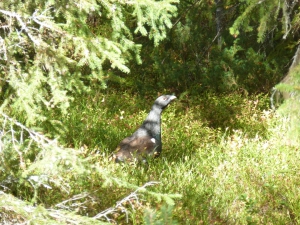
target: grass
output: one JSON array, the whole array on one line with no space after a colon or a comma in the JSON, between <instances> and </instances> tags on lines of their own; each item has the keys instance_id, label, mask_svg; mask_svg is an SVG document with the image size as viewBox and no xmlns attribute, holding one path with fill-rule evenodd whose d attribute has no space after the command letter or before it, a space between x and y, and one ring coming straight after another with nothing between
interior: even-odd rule
<instances>
[{"instance_id":1,"label":"grass","mask_svg":"<svg viewBox=\"0 0 300 225\"><path fill-rule=\"evenodd\" d=\"M83 224L89 224L91 217L104 210L114 206L135 190L148 182L157 181L158 183L139 189L136 196L129 201L125 201L112 213L107 216L118 224L266 224L300 224L300 182L299 165L300 155L298 141L291 142L286 134L289 128L277 114L268 110L268 97L263 95L247 97L232 94L230 95L218 96L208 93L200 98L196 96L181 96L166 109L162 117L162 130L163 150L161 158L150 160L147 168L140 165L123 165L115 164L109 160L109 156L121 140L132 133L141 123L147 114L156 96L142 98L128 93L105 93L97 92L93 94L75 101L64 121L68 131L62 136L60 142L71 148L77 149L78 158L82 160L81 167L73 170L68 167L68 173L54 174L61 178L50 191L39 187L36 204L41 207L57 209L56 205L65 200L88 193L87 197L68 202L65 206L68 210L79 215ZM30 202L34 188L27 187L26 193L19 190L15 195ZM3 204L0 203L0 215L5 213ZM24 221L27 216L21 213ZM43 219L48 215L45 211Z\"/></svg>"}]
</instances>

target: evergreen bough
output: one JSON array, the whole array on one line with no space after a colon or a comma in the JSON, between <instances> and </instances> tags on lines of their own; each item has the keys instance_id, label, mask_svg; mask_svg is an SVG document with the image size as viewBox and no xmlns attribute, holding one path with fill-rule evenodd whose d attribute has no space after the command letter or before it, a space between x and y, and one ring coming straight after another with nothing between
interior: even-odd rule
<instances>
[{"instance_id":1,"label":"evergreen bough","mask_svg":"<svg viewBox=\"0 0 300 225\"><path fill-rule=\"evenodd\" d=\"M107 0L101 1L50 1L26 1L16 0L14 1L1 1L0 6L0 70L1 75L0 86L2 90L0 98L2 110L19 119L29 125L35 125L46 121L55 126L59 125L60 121L53 121L49 118L53 112L66 114L71 101L73 100L72 93L88 91L91 84L97 82L106 87L105 80L112 76L114 68L128 74L131 70L126 66L130 60L135 59L137 63L141 63L140 52L142 47L133 39L140 34L154 40L155 46L166 37L167 29L172 27L171 19L176 13L176 6L177 0L151 1L142 1L138 0L126 1Z\"/></svg>"}]
</instances>

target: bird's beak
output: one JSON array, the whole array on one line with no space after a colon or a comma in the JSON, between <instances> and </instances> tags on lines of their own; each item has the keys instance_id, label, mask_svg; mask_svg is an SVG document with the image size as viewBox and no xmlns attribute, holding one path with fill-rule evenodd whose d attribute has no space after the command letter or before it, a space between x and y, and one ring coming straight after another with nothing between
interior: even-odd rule
<instances>
[{"instance_id":1,"label":"bird's beak","mask_svg":"<svg viewBox=\"0 0 300 225\"><path fill-rule=\"evenodd\" d=\"M170 99L172 101L178 97L175 96L171 96Z\"/></svg>"}]
</instances>

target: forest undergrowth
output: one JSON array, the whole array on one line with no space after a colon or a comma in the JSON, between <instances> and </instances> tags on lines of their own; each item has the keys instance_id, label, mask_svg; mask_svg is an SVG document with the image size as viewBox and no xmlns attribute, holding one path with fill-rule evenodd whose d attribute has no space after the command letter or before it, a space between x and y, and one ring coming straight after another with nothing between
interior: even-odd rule
<instances>
[{"instance_id":1,"label":"forest undergrowth","mask_svg":"<svg viewBox=\"0 0 300 225\"><path fill-rule=\"evenodd\" d=\"M210 93L199 96L182 95L166 109L162 116L162 131L163 151L160 158L149 160L147 167L137 164L115 164L110 157L120 140L129 135L140 125L147 114L156 96L140 96L125 92L108 91L104 92L97 91L74 100L66 117L58 118L54 113L53 117L65 125L58 138L49 137L44 133L30 129L2 113L0 117L2 126L0 137L0 224L233 224L298 224L300 220L299 166L300 154L298 141L287 135L291 127L290 118L282 116L269 108L269 96L263 95L243 96L239 94L218 95Z\"/></svg>"}]
</instances>

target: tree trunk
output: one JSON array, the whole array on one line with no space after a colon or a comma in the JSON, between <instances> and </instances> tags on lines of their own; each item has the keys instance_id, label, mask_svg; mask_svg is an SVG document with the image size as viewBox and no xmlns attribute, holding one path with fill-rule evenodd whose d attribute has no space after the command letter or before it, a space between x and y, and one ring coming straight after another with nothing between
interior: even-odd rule
<instances>
[{"instance_id":1,"label":"tree trunk","mask_svg":"<svg viewBox=\"0 0 300 225\"><path fill-rule=\"evenodd\" d=\"M292 63L289 69L288 73L283 79L280 83L288 84L292 85L293 83L291 75L293 71L300 63L300 44L299 44L295 54L293 58L294 58ZM282 94L284 99L286 99L290 97L290 93L286 92L283 92Z\"/></svg>"},{"instance_id":2,"label":"tree trunk","mask_svg":"<svg viewBox=\"0 0 300 225\"><path fill-rule=\"evenodd\" d=\"M217 32L216 36L218 41L218 45L220 49L221 48L222 42L221 32L222 28L222 22L223 10L223 6L222 8L223 3L222 0L215 0L216 8L216 24Z\"/></svg>"},{"instance_id":3,"label":"tree trunk","mask_svg":"<svg viewBox=\"0 0 300 225\"><path fill-rule=\"evenodd\" d=\"M300 65L300 44L299 44L295 53L294 58L293 56L293 61L286 76L281 80L279 84L284 84L293 85L292 73L296 67ZM271 101L271 106L272 108L276 108L282 101L287 99L290 98L293 93L285 91L279 91L278 89L274 88L270 99Z\"/></svg>"}]
</instances>

